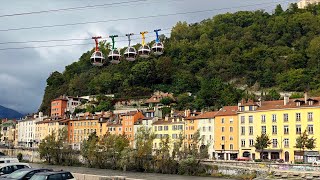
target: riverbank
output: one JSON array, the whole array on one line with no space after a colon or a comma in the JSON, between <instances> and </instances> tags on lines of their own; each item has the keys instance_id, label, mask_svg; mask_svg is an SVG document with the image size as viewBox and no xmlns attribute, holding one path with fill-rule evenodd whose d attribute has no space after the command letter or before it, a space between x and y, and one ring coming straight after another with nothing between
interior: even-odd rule
<instances>
[{"instance_id":1,"label":"riverbank","mask_svg":"<svg viewBox=\"0 0 320 180\"><path fill-rule=\"evenodd\" d=\"M69 171L73 173L90 174L94 175L109 176L124 176L128 178L138 179L153 180L226 180L226 178L205 177L193 176L175 175L169 174L149 173L134 172L130 172L126 171L127 172L116 170L102 169L79 167L64 166L50 165L42 164L30 163L31 166L35 168L50 168L56 170L61 170L61 169Z\"/></svg>"}]
</instances>

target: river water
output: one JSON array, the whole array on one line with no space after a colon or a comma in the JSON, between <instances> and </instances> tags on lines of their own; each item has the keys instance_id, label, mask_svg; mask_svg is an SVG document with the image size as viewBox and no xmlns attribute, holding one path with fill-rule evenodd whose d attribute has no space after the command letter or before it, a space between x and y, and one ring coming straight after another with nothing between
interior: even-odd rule
<instances>
[{"instance_id":1,"label":"river water","mask_svg":"<svg viewBox=\"0 0 320 180\"><path fill-rule=\"evenodd\" d=\"M149 180L224 180L211 177L197 177L193 176L173 175L163 174L151 173L131 172L126 172L114 170L103 169L99 169L80 167L59 166L54 165L36 164L30 163L30 165L34 168L50 168L56 170L62 170L69 171L74 173L89 174L105 176L125 176L128 178L142 179Z\"/></svg>"}]
</instances>

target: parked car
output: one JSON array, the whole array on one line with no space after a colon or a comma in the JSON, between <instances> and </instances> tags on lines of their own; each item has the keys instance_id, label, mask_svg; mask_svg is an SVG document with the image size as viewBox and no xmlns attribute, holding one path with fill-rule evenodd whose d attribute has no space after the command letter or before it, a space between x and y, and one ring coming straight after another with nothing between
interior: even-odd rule
<instances>
[{"instance_id":1,"label":"parked car","mask_svg":"<svg viewBox=\"0 0 320 180\"><path fill-rule=\"evenodd\" d=\"M10 174L6 175L5 175L2 177L0 177L0 180L28 180L35 174L40 172L44 172L53 171L52 169L47 169L31 168L23 168L25 169L20 169Z\"/></svg>"},{"instance_id":2,"label":"parked car","mask_svg":"<svg viewBox=\"0 0 320 180\"><path fill-rule=\"evenodd\" d=\"M4 164L0 164L0 176L7 175L5 174L10 174L15 171L20 169L27 168L31 168L31 166L27 163L2 163Z\"/></svg>"},{"instance_id":3,"label":"parked car","mask_svg":"<svg viewBox=\"0 0 320 180\"><path fill-rule=\"evenodd\" d=\"M32 176L30 180L75 180L75 179L71 173L66 171L55 171L53 172L41 172L36 174Z\"/></svg>"},{"instance_id":4,"label":"parked car","mask_svg":"<svg viewBox=\"0 0 320 180\"><path fill-rule=\"evenodd\" d=\"M317 160L313 162L312 165L315 166L320 166L320 160Z\"/></svg>"},{"instance_id":5,"label":"parked car","mask_svg":"<svg viewBox=\"0 0 320 180\"><path fill-rule=\"evenodd\" d=\"M1 156L0 159L0 163L19 163L19 160L16 158L9 157L5 156Z\"/></svg>"}]
</instances>

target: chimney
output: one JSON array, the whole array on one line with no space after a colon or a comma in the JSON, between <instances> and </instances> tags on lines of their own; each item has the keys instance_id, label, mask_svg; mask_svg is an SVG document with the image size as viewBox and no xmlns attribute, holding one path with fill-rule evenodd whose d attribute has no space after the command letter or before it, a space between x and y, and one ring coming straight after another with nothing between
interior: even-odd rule
<instances>
[{"instance_id":1,"label":"chimney","mask_svg":"<svg viewBox=\"0 0 320 180\"><path fill-rule=\"evenodd\" d=\"M288 105L289 101L289 97L286 93L284 96L284 104L285 106Z\"/></svg>"},{"instance_id":2,"label":"chimney","mask_svg":"<svg viewBox=\"0 0 320 180\"><path fill-rule=\"evenodd\" d=\"M304 98L305 104L307 104L308 96L308 92L304 92Z\"/></svg>"},{"instance_id":3,"label":"chimney","mask_svg":"<svg viewBox=\"0 0 320 180\"><path fill-rule=\"evenodd\" d=\"M185 117L189 117L191 113L190 109L186 109L185 112Z\"/></svg>"}]
</instances>

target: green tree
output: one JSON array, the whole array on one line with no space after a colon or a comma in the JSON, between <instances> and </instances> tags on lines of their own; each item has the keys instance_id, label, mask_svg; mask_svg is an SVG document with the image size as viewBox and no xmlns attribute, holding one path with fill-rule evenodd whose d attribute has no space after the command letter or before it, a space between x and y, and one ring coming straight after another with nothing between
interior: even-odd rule
<instances>
[{"instance_id":1,"label":"green tree","mask_svg":"<svg viewBox=\"0 0 320 180\"><path fill-rule=\"evenodd\" d=\"M155 135L150 128L142 127L141 126L138 130L136 135L135 136L135 158L136 166L139 171L147 171L151 169L151 163L153 160L153 154L152 156L153 150L153 142L156 137Z\"/></svg>"},{"instance_id":2,"label":"green tree","mask_svg":"<svg viewBox=\"0 0 320 180\"><path fill-rule=\"evenodd\" d=\"M295 147L300 149L301 151L302 149L303 157L304 163L305 161L305 150L307 149L311 150L316 148L316 139L312 137L309 137L309 133L308 135L307 130L306 130L298 137L297 137L296 141L296 145Z\"/></svg>"},{"instance_id":3,"label":"green tree","mask_svg":"<svg viewBox=\"0 0 320 180\"><path fill-rule=\"evenodd\" d=\"M173 101L173 99L169 97L165 97L161 99L160 102L162 104L167 106L171 104Z\"/></svg>"},{"instance_id":4,"label":"green tree","mask_svg":"<svg viewBox=\"0 0 320 180\"><path fill-rule=\"evenodd\" d=\"M97 159L96 155L99 150L97 144L98 146L99 139L95 132L90 134L87 140L84 140L82 144L81 145L81 150L80 152L82 156L86 161L86 164L90 167L95 167L96 163L97 163Z\"/></svg>"},{"instance_id":5,"label":"green tree","mask_svg":"<svg viewBox=\"0 0 320 180\"><path fill-rule=\"evenodd\" d=\"M261 134L261 135L256 137L256 140L254 145L256 149L256 150L260 150L260 158L262 159L266 159L263 157L264 149L268 148L271 143L271 142L268 135L266 134Z\"/></svg>"}]
</instances>

